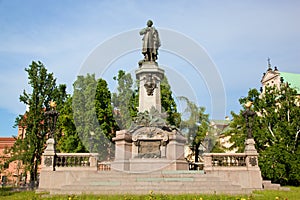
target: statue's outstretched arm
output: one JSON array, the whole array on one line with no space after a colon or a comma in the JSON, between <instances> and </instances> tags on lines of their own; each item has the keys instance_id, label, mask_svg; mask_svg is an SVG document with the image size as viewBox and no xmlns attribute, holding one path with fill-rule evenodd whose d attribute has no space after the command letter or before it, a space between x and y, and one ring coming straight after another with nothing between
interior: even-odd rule
<instances>
[{"instance_id":1,"label":"statue's outstretched arm","mask_svg":"<svg viewBox=\"0 0 300 200\"><path fill-rule=\"evenodd\" d=\"M139 33L141 35L142 35L146 34L147 30L147 28L142 29Z\"/></svg>"}]
</instances>

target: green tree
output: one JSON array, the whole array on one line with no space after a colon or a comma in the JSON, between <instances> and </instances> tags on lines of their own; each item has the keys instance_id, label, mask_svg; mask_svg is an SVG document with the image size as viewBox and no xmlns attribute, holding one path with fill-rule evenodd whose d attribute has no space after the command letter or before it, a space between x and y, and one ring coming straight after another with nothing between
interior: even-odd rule
<instances>
[{"instance_id":1,"label":"green tree","mask_svg":"<svg viewBox=\"0 0 300 200\"><path fill-rule=\"evenodd\" d=\"M31 187L34 187L37 181L38 173L38 167L41 161L41 157L44 149L45 142L47 138L48 126L44 115L45 111L49 110L49 104L50 100L54 100L60 96L66 96L63 93L62 95L64 86L56 87L56 81L52 73L48 73L44 65L40 62L32 62L32 64L24 70L28 73L29 84L32 89L31 95L24 90L22 95L20 95L20 101L29 107L29 111L27 111L24 115L20 115L16 120L16 125L26 127L26 131L25 138L18 138L17 141L11 150L11 157L10 161L17 160L22 160L26 168L30 173L30 183ZM56 99L61 102L64 100ZM61 95L57 93L62 92Z\"/></svg>"},{"instance_id":2,"label":"green tree","mask_svg":"<svg viewBox=\"0 0 300 200\"><path fill-rule=\"evenodd\" d=\"M78 76L76 80L73 85L74 86L73 101L72 99L73 106L74 120L78 134L84 145L89 151L94 152L98 152L100 160L104 160L108 159L108 148L111 144L112 132L116 130L117 128L112 120L111 113L109 96L109 92L105 85L107 85L105 81L101 79L97 81L94 74L88 74L85 76Z\"/></svg>"},{"instance_id":3,"label":"green tree","mask_svg":"<svg viewBox=\"0 0 300 200\"><path fill-rule=\"evenodd\" d=\"M201 144L203 143L206 136L209 130L209 115L205 113L205 108L203 107L198 107L195 103L191 102L188 98L184 97L179 97L180 100L184 100L187 104L186 108L184 112L188 114L188 115L187 119L182 121L181 125L181 129L185 132L187 133L188 144L191 146L193 151L195 155L195 162L199 162L199 153L200 153L199 149Z\"/></svg>"},{"instance_id":4,"label":"green tree","mask_svg":"<svg viewBox=\"0 0 300 200\"><path fill-rule=\"evenodd\" d=\"M172 95L171 86L170 86L166 77L164 77L161 82L160 88L161 90L161 104L163 109L162 110L167 113L167 122L171 125L175 125L173 126L179 127L181 122L181 117L180 113L177 112L177 106L175 101Z\"/></svg>"},{"instance_id":5,"label":"green tree","mask_svg":"<svg viewBox=\"0 0 300 200\"><path fill-rule=\"evenodd\" d=\"M56 147L57 151L61 152L70 153L78 153L87 152L87 151L80 138L76 130L76 127L74 122L72 104L72 97L68 96L66 100L63 105L63 107L59 109L59 113L60 113L57 124L58 128L58 132L56 135L56 139L57 143Z\"/></svg>"},{"instance_id":6,"label":"green tree","mask_svg":"<svg viewBox=\"0 0 300 200\"><path fill-rule=\"evenodd\" d=\"M114 121L113 113L113 109L111 101L111 94L108 88L107 82L103 79L99 79L98 81L95 99L95 103L97 118L100 125L100 127L103 132L110 140L114 137L117 130L119 130L119 129L115 120Z\"/></svg>"},{"instance_id":7,"label":"green tree","mask_svg":"<svg viewBox=\"0 0 300 200\"><path fill-rule=\"evenodd\" d=\"M263 178L269 179L277 183L283 184L300 185L300 179L299 169L300 165L300 159L299 138L300 126L299 115L300 117L299 97L294 89L290 88L287 84L282 83L279 87L267 87L264 94L262 94L255 89L251 89L248 93L248 96L239 100L242 105L250 100L253 101L253 109L257 114L253 121L253 136L256 143L256 148L259 153L259 165L261 169ZM226 134L231 136L231 142L235 142L232 148L237 147L242 150L244 147L243 143L246 137L245 119L242 115L243 110L238 114L233 114L233 121L230 125L231 129Z\"/></svg>"},{"instance_id":8,"label":"green tree","mask_svg":"<svg viewBox=\"0 0 300 200\"><path fill-rule=\"evenodd\" d=\"M115 118L118 125L121 129L125 129L129 128L132 123L134 117L136 117L138 112L137 108L138 104L137 90L133 90L133 80L130 73L126 73L125 71L121 70L120 70L117 77L113 78L118 82L117 93L113 93L112 98L112 102L114 107L115 113Z\"/></svg>"},{"instance_id":9,"label":"green tree","mask_svg":"<svg viewBox=\"0 0 300 200\"><path fill-rule=\"evenodd\" d=\"M56 89L55 87L56 92L54 94L54 98L56 101L57 105L56 109L59 113L60 114L57 121L57 126L55 136L55 140L57 144L56 146L56 150L60 152L73 153L83 152L87 152L78 135L76 131L76 128L74 123L72 105L72 98L66 91L66 85L59 85Z\"/></svg>"},{"instance_id":10,"label":"green tree","mask_svg":"<svg viewBox=\"0 0 300 200\"><path fill-rule=\"evenodd\" d=\"M114 156L114 147L112 144L112 139L115 135L117 130L119 130L119 128L114 118L113 113L113 109L111 101L111 94L108 88L107 82L103 79L99 79L97 85L95 100L96 113L99 124L103 134L108 138L110 142L105 143L104 142L102 147L101 148L107 152L106 158L109 159Z\"/></svg>"}]
</instances>

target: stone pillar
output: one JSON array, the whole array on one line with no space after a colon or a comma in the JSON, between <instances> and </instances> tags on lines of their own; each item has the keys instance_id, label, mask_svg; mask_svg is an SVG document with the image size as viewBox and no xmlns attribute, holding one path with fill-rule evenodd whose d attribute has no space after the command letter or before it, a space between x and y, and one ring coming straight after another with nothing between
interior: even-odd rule
<instances>
[{"instance_id":1,"label":"stone pillar","mask_svg":"<svg viewBox=\"0 0 300 200\"><path fill-rule=\"evenodd\" d=\"M184 156L184 147L186 140L186 139L175 130L169 135L169 143L167 144L166 153L166 159L170 161L171 164L170 169L175 170L188 170L188 164L185 159Z\"/></svg>"},{"instance_id":2,"label":"stone pillar","mask_svg":"<svg viewBox=\"0 0 300 200\"><path fill-rule=\"evenodd\" d=\"M128 171L130 170L130 166L129 159L131 159L132 155L132 138L130 133L126 130L116 131L116 137L113 138L113 141L115 141L115 159L111 166L113 170L122 171Z\"/></svg>"},{"instance_id":3,"label":"stone pillar","mask_svg":"<svg viewBox=\"0 0 300 200\"><path fill-rule=\"evenodd\" d=\"M161 100L160 87L160 83L162 79L164 76L164 70L160 68L156 62L143 62L141 66L137 71L136 69L136 77L138 81L139 79L139 107L138 112L150 111L151 107L153 107L159 111L160 113L161 111Z\"/></svg>"},{"instance_id":4,"label":"stone pillar","mask_svg":"<svg viewBox=\"0 0 300 200\"><path fill-rule=\"evenodd\" d=\"M98 158L98 153L90 153L89 161L90 165L90 167L96 167L97 169L97 163L98 161L97 156Z\"/></svg>"},{"instance_id":5,"label":"stone pillar","mask_svg":"<svg viewBox=\"0 0 300 200\"><path fill-rule=\"evenodd\" d=\"M184 147L186 140L185 138L174 130L169 136L169 142L167 146L167 159L172 160L184 160Z\"/></svg>"},{"instance_id":6,"label":"stone pillar","mask_svg":"<svg viewBox=\"0 0 300 200\"><path fill-rule=\"evenodd\" d=\"M246 156L246 161L245 159L248 175L248 187L251 188L262 189L262 180L261 173L260 169L258 165L258 154L256 149L255 148L255 142L253 138L247 138L245 142L245 148L244 152Z\"/></svg>"},{"instance_id":7,"label":"stone pillar","mask_svg":"<svg viewBox=\"0 0 300 200\"><path fill-rule=\"evenodd\" d=\"M245 142L245 150L244 150L246 157L246 165L248 169L251 168L258 168L259 170L258 163L258 155L257 151L255 147L255 142L253 138L247 138Z\"/></svg>"},{"instance_id":8,"label":"stone pillar","mask_svg":"<svg viewBox=\"0 0 300 200\"><path fill-rule=\"evenodd\" d=\"M55 158L56 154L55 145L55 140L53 138L49 138L46 143L47 145L47 146L42 156L42 170L55 171Z\"/></svg>"},{"instance_id":9,"label":"stone pillar","mask_svg":"<svg viewBox=\"0 0 300 200\"><path fill-rule=\"evenodd\" d=\"M210 153L205 153L203 154L204 162L204 168L205 172L207 170L212 170L212 157Z\"/></svg>"}]
</instances>

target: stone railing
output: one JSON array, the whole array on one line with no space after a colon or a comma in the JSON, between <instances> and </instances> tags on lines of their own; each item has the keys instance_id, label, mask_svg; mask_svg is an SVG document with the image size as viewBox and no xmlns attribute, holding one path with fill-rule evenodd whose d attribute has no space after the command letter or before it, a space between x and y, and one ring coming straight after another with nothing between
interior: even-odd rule
<instances>
[{"instance_id":1,"label":"stone railing","mask_svg":"<svg viewBox=\"0 0 300 200\"><path fill-rule=\"evenodd\" d=\"M99 171L111 171L111 163L109 162L99 162L98 160L97 169Z\"/></svg>"},{"instance_id":2,"label":"stone railing","mask_svg":"<svg viewBox=\"0 0 300 200\"><path fill-rule=\"evenodd\" d=\"M55 157L55 167L96 167L97 159L97 153L57 153Z\"/></svg>"},{"instance_id":3,"label":"stone railing","mask_svg":"<svg viewBox=\"0 0 300 200\"><path fill-rule=\"evenodd\" d=\"M97 168L97 160L98 154L96 153L54 153L56 152L52 150L50 151L45 151L45 152L42 157L42 170L53 171L64 169L68 168L68 169L77 167L89 169L87 168Z\"/></svg>"},{"instance_id":4,"label":"stone railing","mask_svg":"<svg viewBox=\"0 0 300 200\"><path fill-rule=\"evenodd\" d=\"M211 153L209 154L205 154L204 157L204 164L205 166L218 167L241 167L246 166L246 159L247 155L244 153Z\"/></svg>"},{"instance_id":5,"label":"stone railing","mask_svg":"<svg viewBox=\"0 0 300 200\"><path fill-rule=\"evenodd\" d=\"M245 153L206 153L203 155L204 161L204 173L215 176L218 176L237 184L242 186L242 188L258 189L262 189L262 180L261 173L260 169L258 165L258 154L254 146L254 139L246 139Z\"/></svg>"}]
</instances>

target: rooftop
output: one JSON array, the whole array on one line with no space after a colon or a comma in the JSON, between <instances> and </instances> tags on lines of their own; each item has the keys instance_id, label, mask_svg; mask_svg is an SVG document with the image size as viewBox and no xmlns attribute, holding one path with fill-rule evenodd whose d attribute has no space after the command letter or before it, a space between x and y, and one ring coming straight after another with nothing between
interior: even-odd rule
<instances>
[{"instance_id":1,"label":"rooftop","mask_svg":"<svg viewBox=\"0 0 300 200\"><path fill-rule=\"evenodd\" d=\"M284 82L288 82L292 88L296 89L299 95L300 91L300 74L292 73L284 72L280 72L280 76L283 78Z\"/></svg>"},{"instance_id":2,"label":"rooftop","mask_svg":"<svg viewBox=\"0 0 300 200\"><path fill-rule=\"evenodd\" d=\"M8 148L13 146L15 142L16 139L12 137L0 137L0 149Z\"/></svg>"}]
</instances>

